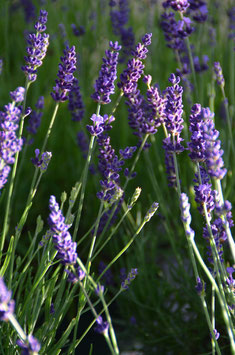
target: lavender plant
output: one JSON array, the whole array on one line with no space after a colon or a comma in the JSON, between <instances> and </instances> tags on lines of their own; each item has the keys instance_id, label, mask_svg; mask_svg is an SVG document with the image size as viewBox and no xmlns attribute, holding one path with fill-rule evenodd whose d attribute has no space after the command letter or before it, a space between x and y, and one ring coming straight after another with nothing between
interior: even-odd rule
<instances>
[{"instance_id":1,"label":"lavender plant","mask_svg":"<svg viewBox=\"0 0 235 355\"><path fill-rule=\"evenodd\" d=\"M137 3L122 0L89 2L45 2L32 32L32 23L39 5L33 0L12 5L8 2L0 5L0 36L2 40L0 108L0 251L0 352L6 354L120 354L124 352L186 354L194 353L235 354L234 309L235 305L234 282L235 243L233 238L234 174L233 162L234 140L234 54L232 40L228 45L221 39L233 37L233 10L228 2L215 4L211 2L184 0L158 2L142 0ZM208 46L208 34L211 27L217 33L213 48ZM226 120L220 119L219 108L221 97L225 104ZM22 49L24 31L27 39L26 56ZM60 60L57 77L53 87L58 56ZM18 40L12 48L12 38L17 35ZM142 34L141 41L135 46L134 41ZM24 72L26 79L25 87L21 86ZM163 35L173 54L166 48ZM10 91L11 103L6 103ZM65 33L58 36L58 28Z\"/></svg>"}]
</instances>

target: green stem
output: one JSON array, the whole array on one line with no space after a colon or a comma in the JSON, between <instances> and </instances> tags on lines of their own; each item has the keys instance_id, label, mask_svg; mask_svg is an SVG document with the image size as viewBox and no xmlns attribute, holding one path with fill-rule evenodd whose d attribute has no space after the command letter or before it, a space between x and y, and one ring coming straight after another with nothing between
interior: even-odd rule
<instances>
[{"instance_id":1,"label":"green stem","mask_svg":"<svg viewBox=\"0 0 235 355\"><path fill-rule=\"evenodd\" d=\"M59 105L60 102L56 102L56 104L51 120L48 128L47 133L44 140L41 150L41 154L43 153L45 149L49 138L55 121L56 116L58 111Z\"/></svg>"},{"instance_id":2,"label":"green stem","mask_svg":"<svg viewBox=\"0 0 235 355\"><path fill-rule=\"evenodd\" d=\"M23 341L26 341L27 339L27 337L20 325L13 314L9 313L8 315L8 319L12 325Z\"/></svg>"}]
</instances>

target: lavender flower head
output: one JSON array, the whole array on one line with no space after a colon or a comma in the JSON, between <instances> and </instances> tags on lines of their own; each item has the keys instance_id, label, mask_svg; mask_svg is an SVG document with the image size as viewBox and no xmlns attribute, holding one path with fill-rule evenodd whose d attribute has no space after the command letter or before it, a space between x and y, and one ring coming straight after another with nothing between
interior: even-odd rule
<instances>
[{"instance_id":1,"label":"lavender flower head","mask_svg":"<svg viewBox=\"0 0 235 355\"><path fill-rule=\"evenodd\" d=\"M22 340L17 340L17 344L22 350L21 355L37 355L39 351L41 348L41 346L37 339L31 335L30 334L27 338L27 341L23 342Z\"/></svg>"},{"instance_id":2,"label":"lavender flower head","mask_svg":"<svg viewBox=\"0 0 235 355\"><path fill-rule=\"evenodd\" d=\"M46 55L47 50L49 43L49 35L42 32L46 31L47 14L49 14L44 10L40 10L40 15L34 27L36 31L36 34L32 33L28 35L27 42L29 46L26 48L27 54L24 58L26 62L26 65L22 67L22 71L23 70L29 82L35 81L37 77L37 68L42 65L42 61Z\"/></svg>"},{"instance_id":3,"label":"lavender flower head","mask_svg":"<svg viewBox=\"0 0 235 355\"><path fill-rule=\"evenodd\" d=\"M142 43L138 43L138 44L132 54L133 54L133 58L128 61L127 66L127 67L120 76L120 82L118 83L118 87L122 90L125 96L127 96L131 93L136 92L137 88L137 83L139 79L143 73L144 65L142 62L147 56L148 51L147 46L151 45L151 41L152 33L150 33L145 35L142 39Z\"/></svg>"},{"instance_id":4,"label":"lavender flower head","mask_svg":"<svg viewBox=\"0 0 235 355\"><path fill-rule=\"evenodd\" d=\"M186 236L189 238L194 238L194 232L191 228L190 226L191 222L190 206L189 202L188 197L185 193L181 193L180 198L180 205L181 215L181 219L185 227Z\"/></svg>"},{"instance_id":5,"label":"lavender flower head","mask_svg":"<svg viewBox=\"0 0 235 355\"><path fill-rule=\"evenodd\" d=\"M98 316L96 320L97 325L96 326L94 329L97 333L102 334L107 334L109 327L109 323L107 321L103 321L103 318L100 316Z\"/></svg>"},{"instance_id":6,"label":"lavender flower head","mask_svg":"<svg viewBox=\"0 0 235 355\"><path fill-rule=\"evenodd\" d=\"M114 82L117 77L117 69L118 57L119 53L118 52L121 48L118 42L114 42L110 41L109 45L111 49L105 51L106 58L103 58L103 63L99 74L99 78L96 80L94 88L95 88L95 92L91 96L94 100L100 104L107 104L111 102L110 97L111 94L114 94L115 90Z\"/></svg>"},{"instance_id":7,"label":"lavender flower head","mask_svg":"<svg viewBox=\"0 0 235 355\"><path fill-rule=\"evenodd\" d=\"M225 83L225 82L221 66L219 62L214 62L214 63L213 67L216 80L217 84L222 87L224 87Z\"/></svg>"},{"instance_id":8,"label":"lavender flower head","mask_svg":"<svg viewBox=\"0 0 235 355\"><path fill-rule=\"evenodd\" d=\"M49 207L51 212L49 216L48 221L52 234L53 241L55 249L58 251L57 257L59 258L62 264L67 265L72 265L76 263L77 255L76 251L77 245L74 241L73 243L70 233L68 231L70 225L65 224L65 218L62 213L56 200L55 196L51 195L49 203Z\"/></svg>"},{"instance_id":9,"label":"lavender flower head","mask_svg":"<svg viewBox=\"0 0 235 355\"><path fill-rule=\"evenodd\" d=\"M129 287L129 286L131 283L135 278L138 273L138 269L137 268L133 268L128 274L127 278L121 283L121 287L123 290L127 290Z\"/></svg>"},{"instance_id":10,"label":"lavender flower head","mask_svg":"<svg viewBox=\"0 0 235 355\"><path fill-rule=\"evenodd\" d=\"M6 183L11 169L9 165L14 164L15 158L15 154L22 149L23 141L22 139L18 139L16 135L16 131L18 128L18 124L20 117L22 113L22 106L16 106L16 103L20 103L24 98L24 88L20 87L10 94L13 100L14 101L4 106L4 111L0 111L0 188L1 190Z\"/></svg>"},{"instance_id":11,"label":"lavender flower head","mask_svg":"<svg viewBox=\"0 0 235 355\"><path fill-rule=\"evenodd\" d=\"M52 157L52 153L50 152L45 152L40 156L40 151L41 150L37 149L35 151L35 158L32 158L31 160L34 165L38 168L39 168L42 173L44 173L47 169L50 161Z\"/></svg>"},{"instance_id":12,"label":"lavender flower head","mask_svg":"<svg viewBox=\"0 0 235 355\"><path fill-rule=\"evenodd\" d=\"M188 0L165 0L163 3L163 7L167 8L170 7L175 11L177 11L183 13L185 12L190 5Z\"/></svg>"},{"instance_id":13,"label":"lavender flower head","mask_svg":"<svg viewBox=\"0 0 235 355\"><path fill-rule=\"evenodd\" d=\"M8 290L3 280L4 279L0 277L0 320L3 321L8 321L9 316L13 314L15 307L15 301L11 299L12 293L12 292Z\"/></svg>"},{"instance_id":14,"label":"lavender flower head","mask_svg":"<svg viewBox=\"0 0 235 355\"><path fill-rule=\"evenodd\" d=\"M64 56L59 59L61 59L61 63L59 64L59 68L57 76L59 78L55 80L56 84L53 88L53 92L51 94L52 98L57 102L63 102L67 100L68 99L67 94L73 87L74 77L73 73L76 69L76 55L75 48L73 45L71 48L67 47L64 51Z\"/></svg>"},{"instance_id":15,"label":"lavender flower head","mask_svg":"<svg viewBox=\"0 0 235 355\"><path fill-rule=\"evenodd\" d=\"M69 101L68 105L68 109L71 111L72 119L72 120L76 122L80 122L81 121L83 117L85 112L84 109L84 103L83 103L78 80L77 78L74 78L72 89L70 91L68 95Z\"/></svg>"}]
</instances>

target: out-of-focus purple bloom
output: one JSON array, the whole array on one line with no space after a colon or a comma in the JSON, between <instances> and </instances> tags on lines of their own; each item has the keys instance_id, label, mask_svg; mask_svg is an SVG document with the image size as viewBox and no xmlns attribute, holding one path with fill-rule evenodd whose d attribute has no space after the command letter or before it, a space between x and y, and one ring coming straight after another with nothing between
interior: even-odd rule
<instances>
[{"instance_id":1,"label":"out-of-focus purple bloom","mask_svg":"<svg viewBox=\"0 0 235 355\"><path fill-rule=\"evenodd\" d=\"M226 270L229 276L227 279L227 284L231 287L235 287L235 280L233 278L233 274L235 271L235 269L232 267L227 267Z\"/></svg>"},{"instance_id":2,"label":"out-of-focus purple bloom","mask_svg":"<svg viewBox=\"0 0 235 355\"><path fill-rule=\"evenodd\" d=\"M109 285L113 284L113 275L110 269L108 269L104 274L102 277L102 280L106 283L104 284ZM100 274L104 271L107 266L103 261L100 261L98 267L98 273Z\"/></svg>"},{"instance_id":3,"label":"out-of-focus purple bloom","mask_svg":"<svg viewBox=\"0 0 235 355\"><path fill-rule=\"evenodd\" d=\"M220 336L220 333L215 329L213 330L215 337L215 339L218 340Z\"/></svg>"},{"instance_id":4,"label":"out-of-focus purple bloom","mask_svg":"<svg viewBox=\"0 0 235 355\"><path fill-rule=\"evenodd\" d=\"M123 282L125 281L127 277L126 268L124 267L120 269L120 281Z\"/></svg>"},{"instance_id":5,"label":"out-of-focus purple bloom","mask_svg":"<svg viewBox=\"0 0 235 355\"><path fill-rule=\"evenodd\" d=\"M59 78L55 80L56 84L53 88L53 92L51 94L52 98L57 102L63 102L67 100L68 98L67 93L73 88L74 76L73 74L76 69L76 55L75 48L73 45L71 48L67 47L64 51L64 56L59 59L61 59L61 63L59 64L59 68L57 76Z\"/></svg>"},{"instance_id":6,"label":"out-of-focus purple bloom","mask_svg":"<svg viewBox=\"0 0 235 355\"><path fill-rule=\"evenodd\" d=\"M24 99L24 94L21 87L10 94L17 101L13 101L4 107L4 111L0 111L0 188L1 190L6 183L11 169L9 165L14 163L15 159L14 157L16 153L22 149L23 141L22 139L18 139L15 132L18 128L18 122L22 113L22 107L15 104L21 102L18 100Z\"/></svg>"},{"instance_id":7,"label":"out-of-focus purple bloom","mask_svg":"<svg viewBox=\"0 0 235 355\"><path fill-rule=\"evenodd\" d=\"M96 324L97 324L95 328L94 329L97 333L102 334L104 334L108 332L109 327L109 323L107 321L103 321L103 318L101 316L98 316L97 320L96 318Z\"/></svg>"},{"instance_id":8,"label":"out-of-focus purple bloom","mask_svg":"<svg viewBox=\"0 0 235 355\"><path fill-rule=\"evenodd\" d=\"M208 10L206 2L201 0L188 0L189 4L189 12L191 15L194 21L199 22L197 23L202 23L206 21L208 17Z\"/></svg>"},{"instance_id":9,"label":"out-of-focus purple bloom","mask_svg":"<svg viewBox=\"0 0 235 355\"><path fill-rule=\"evenodd\" d=\"M214 70L216 81L219 86L224 87L225 83L225 82L221 66L219 62L214 62L213 68Z\"/></svg>"},{"instance_id":10,"label":"out-of-focus purple bloom","mask_svg":"<svg viewBox=\"0 0 235 355\"><path fill-rule=\"evenodd\" d=\"M25 20L28 24L29 23L35 20L36 16L36 9L32 1L30 0L20 0L20 2L24 12Z\"/></svg>"},{"instance_id":11,"label":"out-of-focus purple bloom","mask_svg":"<svg viewBox=\"0 0 235 355\"><path fill-rule=\"evenodd\" d=\"M76 251L77 245L74 241L73 243L70 233L68 231L70 225L65 224L65 219L54 196L50 196L49 207L51 212L48 219L48 223L53 234L52 236L55 249L58 251L57 257L60 259L61 263L65 265L72 265L76 264L77 255Z\"/></svg>"},{"instance_id":12,"label":"out-of-focus purple bloom","mask_svg":"<svg viewBox=\"0 0 235 355\"><path fill-rule=\"evenodd\" d=\"M110 41L109 45L110 49L105 51L106 58L103 58L103 63L100 71L99 76L94 85L95 91L90 97L100 104L107 104L111 102L110 95L115 93L115 88L114 83L117 77L118 51L122 48L118 44L118 42L114 42Z\"/></svg>"},{"instance_id":13,"label":"out-of-focus purple bloom","mask_svg":"<svg viewBox=\"0 0 235 355\"><path fill-rule=\"evenodd\" d=\"M41 347L41 346L37 339L31 335L30 334L27 338L27 341L23 342L22 340L17 340L17 344L22 350L21 355L37 355Z\"/></svg>"},{"instance_id":14,"label":"out-of-focus purple bloom","mask_svg":"<svg viewBox=\"0 0 235 355\"><path fill-rule=\"evenodd\" d=\"M3 61L0 57L0 76L2 74L3 66Z\"/></svg>"},{"instance_id":15,"label":"out-of-focus purple bloom","mask_svg":"<svg viewBox=\"0 0 235 355\"><path fill-rule=\"evenodd\" d=\"M118 83L118 87L122 90L125 96L129 96L128 95L137 91L137 83L143 73L144 65L141 61L146 58L148 50L147 47L151 42L151 38L152 34L150 33L145 35L142 39L142 43L138 43L138 44L133 52L133 58L128 61L127 66L127 67L120 76L120 82Z\"/></svg>"},{"instance_id":16,"label":"out-of-focus purple bloom","mask_svg":"<svg viewBox=\"0 0 235 355\"><path fill-rule=\"evenodd\" d=\"M71 24L71 27L73 31L73 34L78 37L84 35L85 33L86 32L84 27L82 26L76 26L75 24Z\"/></svg>"},{"instance_id":17,"label":"out-of-focus purple bloom","mask_svg":"<svg viewBox=\"0 0 235 355\"><path fill-rule=\"evenodd\" d=\"M235 40L235 6L234 6L229 9L227 15L228 13L229 21L229 38Z\"/></svg>"},{"instance_id":18,"label":"out-of-focus purple bloom","mask_svg":"<svg viewBox=\"0 0 235 355\"><path fill-rule=\"evenodd\" d=\"M206 283L205 285L204 281L201 280L200 277L197 277L197 283L195 287L196 291L197 291L198 295L203 295L205 291Z\"/></svg>"},{"instance_id":19,"label":"out-of-focus purple bloom","mask_svg":"<svg viewBox=\"0 0 235 355\"><path fill-rule=\"evenodd\" d=\"M166 149L165 152L165 163L166 171L168 182L168 186L171 187L176 187L176 174L175 170L173 157L173 153L169 152Z\"/></svg>"},{"instance_id":20,"label":"out-of-focus purple bloom","mask_svg":"<svg viewBox=\"0 0 235 355\"><path fill-rule=\"evenodd\" d=\"M73 121L80 122L84 116L85 111L84 109L84 105L81 94L78 79L76 78L74 78L73 84L72 88L69 93L68 96L69 99L68 108L71 112L72 118Z\"/></svg>"},{"instance_id":21,"label":"out-of-focus purple bloom","mask_svg":"<svg viewBox=\"0 0 235 355\"><path fill-rule=\"evenodd\" d=\"M3 280L4 279L0 277L0 321L8 321L8 317L14 313L15 305L15 301L11 299L12 293L12 292L8 290Z\"/></svg>"},{"instance_id":22,"label":"out-of-focus purple bloom","mask_svg":"<svg viewBox=\"0 0 235 355\"><path fill-rule=\"evenodd\" d=\"M50 161L52 157L52 153L50 152L45 152L40 156L40 151L41 150L37 149L35 151L35 158L32 158L31 160L34 165L39 168L42 173L44 173L47 169Z\"/></svg>"},{"instance_id":23,"label":"out-of-focus purple bloom","mask_svg":"<svg viewBox=\"0 0 235 355\"><path fill-rule=\"evenodd\" d=\"M49 43L49 35L41 32L43 32L46 30L47 14L46 10L40 10L40 15L35 25L36 34L32 33L28 35L27 40L28 45L27 49L27 54L24 58L26 62L26 65L22 67L22 71L23 70L29 82L35 81L37 77L37 68L42 65L42 61L46 55L47 50Z\"/></svg>"},{"instance_id":24,"label":"out-of-focus purple bloom","mask_svg":"<svg viewBox=\"0 0 235 355\"><path fill-rule=\"evenodd\" d=\"M110 0L109 5L111 8L110 15L113 31L114 34L120 37L122 48L120 62L125 62L131 53L134 47L135 41L133 30L131 27L124 27L127 25L129 18L129 9L127 0L120 0L116 1L111 1Z\"/></svg>"},{"instance_id":25,"label":"out-of-focus purple bloom","mask_svg":"<svg viewBox=\"0 0 235 355\"><path fill-rule=\"evenodd\" d=\"M189 1L187 0L165 0L162 5L163 5L164 9L165 8L171 7L174 11L177 11L182 13L186 11L189 6Z\"/></svg>"},{"instance_id":26,"label":"out-of-focus purple bloom","mask_svg":"<svg viewBox=\"0 0 235 355\"><path fill-rule=\"evenodd\" d=\"M123 290L127 290L129 287L129 286L131 283L135 278L138 273L138 269L137 268L133 268L128 274L127 278L121 283L121 287Z\"/></svg>"},{"instance_id":27,"label":"out-of-focus purple bloom","mask_svg":"<svg viewBox=\"0 0 235 355\"><path fill-rule=\"evenodd\" d=\"M104 293L104 289L105 289L103 285L100 285L98 284L96 289L95 290L96 295L98 296L103 294Z\"/></svg>"},{"instance_id":28,"label":"out-of-focus purple bloom","mask_svg":"<svg viewBox=\"0 0 235 355\"><path fill-rule=\"evenodd\" d=\"M36 110L33 110L30 115L28 120L27 131L30 133L28 134L34 135L36 134L38 129L40 126L41 122L41 118L43 114L41 111L43 109L44 105L44 97L42 96L40 96L36 104L35 103ZM30 143L31 145L32 141L32 138L29 143L28 141L28 145Z\"/></svg>"},{"instance_id":29,"label":"out-of-focus purple bloom","mask_svg":"<svg viewBox=\"0 0 235 355\"><path fill-rule=\"evenodd\" d=\"M81 269L82 268L78 266L75 271L75 273L71 271L66 269L67 270L65 270L68 275L68 281L72 283L78 283L76 282L81 281L83 280L85 276L85 272Z\"/></svg>"}]
</instances>

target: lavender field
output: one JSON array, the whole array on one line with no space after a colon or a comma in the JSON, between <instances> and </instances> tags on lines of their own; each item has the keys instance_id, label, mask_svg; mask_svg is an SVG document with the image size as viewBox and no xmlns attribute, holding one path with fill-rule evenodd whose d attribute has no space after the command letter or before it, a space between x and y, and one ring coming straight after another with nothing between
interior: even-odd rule
<instances>
[{"instance_id":1,"label":"lavender field","mask_svg":"<svg viewBox=\"0 0 235 355\"><path fill-rule=\"evenodd\" d=\"M85 0L1 0L0 5L0 355L24 354L119 355L178 355L235 354L235 245L234 241L235 169L235 2L231 0Z\"/></svg>"}]
</instances>

